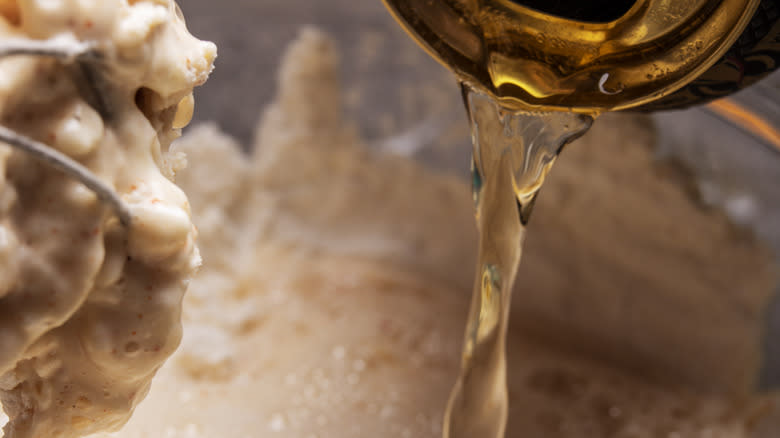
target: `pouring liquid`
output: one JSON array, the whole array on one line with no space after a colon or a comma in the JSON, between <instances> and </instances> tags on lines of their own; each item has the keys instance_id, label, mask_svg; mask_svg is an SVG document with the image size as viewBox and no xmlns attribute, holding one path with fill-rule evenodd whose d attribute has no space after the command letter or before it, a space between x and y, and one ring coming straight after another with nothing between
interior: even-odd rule
<instances>
[{"instance_id":1,"label":"pouring liquid","mask_svg":"<svg viewBox=\"0 0 780 438\"><path fill-rule=\"evenodd\" d=\"M653 0L606 2L573 10L569 6L578 2L549 2L530 0L383 0L400 25L432 55L465 83L477 84L484 94L464 84L463 93L472 128L474 197L479 235L478 263L462 356L461 372L450 397L443 422L444 437L503 438L508 413L505 348L511 293L520 260L525 229L537 194L562 147L588 130L596 113L638 107L671 95L673 103L682 104L688 97L672 95L714 65L735 42L758 8L759 0L725 0L675 1ZM595 16L584 16L579 9L592 12Z\"/></svg>"},{"instance_id":2,"label":"pouring liquid","mask_svg":"<svg viewBox=\"0 0 780 438\"><path fill-rule=\"evenodd\" d=\"M452 391L445 414L443 432L444 438L499 438L504 436L507 421L508 403L505 348L512 290L520 260L527 224L536 198L547 174L564 146L586 132L594 120L589 116L564 112L531 112L512 110L503 107L492 98L463 84L463 94L471 125L473 148L472 171L473 194L476 208L476 220L479 232L478 264L463 348L460 375Z\"/></svg>"}]
</instances>

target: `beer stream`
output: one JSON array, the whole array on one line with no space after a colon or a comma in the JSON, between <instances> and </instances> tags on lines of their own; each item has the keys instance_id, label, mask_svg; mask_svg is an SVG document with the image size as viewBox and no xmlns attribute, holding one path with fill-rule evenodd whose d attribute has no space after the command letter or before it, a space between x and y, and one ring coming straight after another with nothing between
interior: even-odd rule
<instances>
[{"instance_id":1,"label":"beer stream","mask_svg":"<svg viewBox=\"0 0 780 438\"><path fill-rule=\"evenodd\" d=\"M505 109L492 98L466 85L462 85L464 99L470 120L473 146L472 181L479 241L476 275L463 348L460 375L452 391L445 415L443 431L444 438L499 438L504 436L508 409L505 348L512 290L520 261L526 228L536 198L545 178L563 147L587 131L594 120L588 116L565 112L530 112Z\"/></svg>"}]
</instances>

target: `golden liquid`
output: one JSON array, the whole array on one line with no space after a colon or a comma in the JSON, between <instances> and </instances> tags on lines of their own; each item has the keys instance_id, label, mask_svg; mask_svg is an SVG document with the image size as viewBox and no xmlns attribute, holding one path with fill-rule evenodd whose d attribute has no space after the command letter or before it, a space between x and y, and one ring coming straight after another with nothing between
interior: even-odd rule
<instances>
[{"instance_id":1,"label":"golden liquid","mask_svg":"<svg viewBox=\"0 0 780 438\"><path fill-rule=\"evenodd\" d=\"M508 412L505 347L511 293L520 259L525 227L540 188L562 146L587 131L595 116L602 112L639 106L674 92L704 72L722 56L746 26L758 5L758 0L637 0L623 15L606 22L584 22L547 14L508 0L384 0L398 21L429 53L453 71L462 83L472 128L474 189L477 221L480 236L477 271L463 350L461 373L453 389L444 418L444 438L503 438Z\"/></svg>"},{"instance_id":2,"label":"golden liquid","mask_svg":"<svg viewBox=\"0 0 780 438\"><path fill-rule=\"evenodd\" d=\"M478 87L510 107L593 113L639 106L675 91L698 76L718 60L734 42L751 18L759 0L639 0L622 16L610 22L582 22L543 13L508 0L385 0L386 5L405 29L434 57L456 73L459 79ZM589 2L578 2L586 8Z\"/></svg>"},{"instance_id":3,"label":"golden liquid","mask_svg":"<svg viewBox=\"0 0 780 438\"><path fill-rule=\"evenodd\" d=\"M532 112L508 110L497 104L490 96L464 86L464 97L470 115L473 143L472 177L477 223L480 235L477 271L463 349L461 372L450 397L444 421L444 437L503 438L507 419L508 405L506 382L505 342L508 324L511 294L521 254L525 228L541 185L563 146L585 132L593 121L592 117L562 112Z\"/></svg>"}]
</instances>

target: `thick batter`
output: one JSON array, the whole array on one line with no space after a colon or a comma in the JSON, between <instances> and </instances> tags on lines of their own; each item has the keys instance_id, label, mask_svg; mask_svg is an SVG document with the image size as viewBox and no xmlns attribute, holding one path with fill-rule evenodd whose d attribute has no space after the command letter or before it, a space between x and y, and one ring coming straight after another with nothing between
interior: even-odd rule
<instances>
[{"instance_id":1,"label":"thick batter","mask_svg":"<svg viewBox=\"0 0 780 438\"><path fill-rule=\"evenodd\" d=\"M0 59L0 124L52 147L81 163L117 192L129 209L131 224L121 225L114 212L78 181L0 144L0 395L4 411L11 419L4 430L6 438L58 438L75 437L121 427L147 392L153 375L179 344L181 333L180 314L183 291L200 263L187 197L170 179L181 160L167 151L170 144L192 115L192 89L206 80L217 52L214 45L194 38L187 31L179 9L172 0L0 0L0 42L29 41L53 43L64 49L90 47L87 54L78 58L19 55Z\"/></svg>"}]
</instances>

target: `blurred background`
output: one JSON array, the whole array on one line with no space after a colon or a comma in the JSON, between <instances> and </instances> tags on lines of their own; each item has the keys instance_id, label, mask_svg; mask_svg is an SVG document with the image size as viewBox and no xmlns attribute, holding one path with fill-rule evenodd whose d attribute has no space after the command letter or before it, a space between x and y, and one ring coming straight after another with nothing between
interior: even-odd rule
<instances>
[{"instance_id":1,"label":"blurred background","mask_svg":"<svg viewBox=\"0 0 780 438\"><path fill-rule=\"evenodd\" d=\"M346 109L365 140L372 146L385 148L404 155L411 155L432 167L467 175L470 151L470 138L462 103L453 75L432 59L401 30L379 0L357 2L348 0L224 0L218 3L207 0L179 0L189 27L196 36L216 42L220 49L216 69L207 86L197 90L195 121L215 120L226 131L247 144L252 137L259 116L273 96L278 65L284 49L306 25L316 26L334 37L342 54L342 75ZM724 208L735 222L752 228L780 254L780 150L780 76L777 72L755 86L737 94L731 100L766 122L764 127L744 117L727 116L709 107L653 115L654 121L662 128L658 148L659 156L674 156L692 167L699 177L699 188L704 201Z\"/></svg>"},{"instance_id":2,"label":"blurred background","mask_svg":"<svg viewBox=\"0 0 780 438\"><path fill-rule=\"evenodd\" d=\"M216 42L220 49L215 71L207 86L197 90L195 121L217 121L222 129L249 145L260 115L275 93L277 71L283 51L304 26L315 26L333 36L342 54L341 71L346 111L365 141L371 147L414 158L433 168L468 178L470 150L470 136L459 90L451 73L434 61L401 30L379 0L360 1L342 0L317 1L307 0L178 0L194 36ZM647 116L656 129L654 153L657 158L680 162L695 176L689 181L703 207L723 210L737 227L754 233L777 257L780 253L780 77L777 72L756 85L714 105ZM759 324L761 335L750 335L750 342L761 336L761 382L764 388L776 388L780 382L780 345L775 340L780 332L780 301L773 299L756 313L744 312L725 295L721 304L713 297L711 305L733 306L733 317ZM673 313L669 320L685 319L683 307L674 307L686 300L670 295L647 296L651 286L637 284L633 295L626 289L627 302L614 304ZM624 346L640 347L618 330L609 333L605 340L613 339L616 355L632 355ZM541 266L544 258L532 243L524 262L526 270ZM568 316L561 312L559 324L575 344L582 334L566 325ZM737 296L744 291L736 275L722 274L734 283L723 287ZM587 313L588 297L585 293L571 307ZM630 326L634 322L629 314L620 314L615 327ZM584 254L574 267L559 268L564 275L591 261ZM527 314L546 311L542 302L528 306ZM597 125L620 124L619 119L604 117ZM713 254L720 264L730 254ZM604 269L606 282L617 280ZM685 236L685 227L669 231ZM716 315L709 319L706 323L719 324ZM719 348L719 339L711 339L712 346ZM663 352L655 352L656 358L663 362ZM606 312L614 303L604 301ZM699 365L693 362L692 374ZM695 273L688 278L697 282ZM642 260L641 251L634 255ZM767 437L776 432L774 426Z\"/></svg>"},{"instance_id":3,"label":"blurred background","mask_svg":"<svg viewBox=\"0 0 780 438\"><path fill-rule=\"evenodd\" d=\"M299 34L302 27L310 25L325 31L335 39L342 56L341 69L346 108L350 119L355 120L362 137L372 145L395 148L402 153L415 153L435 167L455 170L459 173L468 171L470 151L469 133L459 91L451 73L432 59L406 35L390 16L380 0L361 1L339 0L320 1L302 0L227 0L217 3L205 0L180 0L180 4L193 35L217 42L219 53L216 68L207 86L197 90L196 121L217 120L223 129L246 143L250 140L261 112L273 97L280 58L286 46Z\"/></svg>"},{"instance_id":4,"label":"blurred background","mask_svg":"<svg viewBox=\"0 0 780 438\"><path fill-rule=\"evenodd\" d=\"M273 97L280 58L286 45L296 37L304 25L316 26L334 37L342 53L341 71L346 107L350 119L355 120L362 137L371 146L414 157L432 167L467 176L470 151L469 133L459 92L451 73L434 61L408 37L394 21L379 0L363 1L339 0L320 1L302 0L179 0L192 34L218 43L219 53L216 69L207 86L197 90L195 121L216 120L221 128L248 144L263 109ZM685 163L697 176L696 183L702 202L723 208L735 223L753 230L776 254L780 254L780 113L780 75L775 74L730 99L733 106L726 108L712 106L652 115L658 130L658 157L673 157ZM770 316L779 313L769 310L769 322L780 319Z\"/></svg>"},{"instance_id":5,"label":"blurred background","mask_svg":"<svg viewBox=\"0 0 780 438\"><path fill-rule=\"evenodd\" d=\"M277 69L285 46L296 37L303 26L315 26L334 37L342 55L341 72L346 111L369 146L412 157L430 167L467 177L471 147L468 127L459 91L452 74L432 59L401 30L379 0L362 1L340 0L319 1L305 0L178 0L191 30L198 37L216 42L220 50L216 68L207 86L197 89L195 122L216 120L221 128L239 139L242 144L250 144L258 118L275 93ZM752 231L778 255L780 251L780 78L777 72L758 84L731 97L725 105L709 105L688 110L654 114L650 117L657 130L656 156L681 161L695 176L695 190L703 204L720 208L739 226ZM766 350L764 383L780 384L780 349L771 337L764 342ZM765 314L769 334L780 333L780 305L772 304Z\"/></svg>"}]
</instances>

